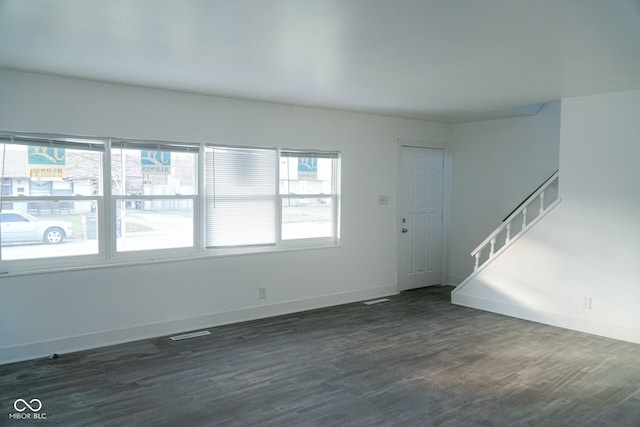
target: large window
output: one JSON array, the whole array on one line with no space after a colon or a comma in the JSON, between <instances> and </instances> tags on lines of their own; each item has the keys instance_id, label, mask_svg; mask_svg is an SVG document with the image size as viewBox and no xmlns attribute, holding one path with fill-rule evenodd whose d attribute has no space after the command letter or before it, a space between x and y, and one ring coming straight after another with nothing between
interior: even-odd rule
<instances>
[{"instance_id":1,"label":"large window","mask_svg":"<svg viewBox=\"0 0 640 427\"><path fill-rule=\"evenodd\" d=\"M0 146L2 187L0 221L0 261L91 255L98 254L100 250L98 229L100 212L103 207L101 178L104 144L102 140L55 137L47 138L36 135L0 135Z\"/></svg>"},{"instance_id":2,"label":"large window","mask_svg":"<svg viewBox=\"0 0 640 427\"><path fill-rule=\"evenodd\" d=\"M111 179L112 201L115 214L115 224L116 252L125 252L177 248L193 248L195 244L194 230L197 195L197 158L199 147L190 145L181 145L117 140L111 142Z\"/></svg>"},{"instance_id":3,"label":"large window","mask_svg":"<svg viewBox=\"0 0 640 427\"><path fill-rule=\"evenodd\" d=\"M316 238L337 239L338 231L338 206L339 202L337 181L339 153L331 152L319 152L283 150L280 157L280 202L282 209L281 221L282 219L281 236L282 240L294 240Z\"/></svg>"},{"instance_id":4,"label":"large window","mask_svg":"<svg viewBox=\"0 0 640 427\"><path fill-rule=\"evenodd\" d=\"M339 239L340 173L340 153L309 150L223 146L203 143L184 143L0 132L0 180L2 187L0 194L0 265L7 274L92 265L161 260L169 258L199 256L336 245Z\"/></svg>"}]
</instances>

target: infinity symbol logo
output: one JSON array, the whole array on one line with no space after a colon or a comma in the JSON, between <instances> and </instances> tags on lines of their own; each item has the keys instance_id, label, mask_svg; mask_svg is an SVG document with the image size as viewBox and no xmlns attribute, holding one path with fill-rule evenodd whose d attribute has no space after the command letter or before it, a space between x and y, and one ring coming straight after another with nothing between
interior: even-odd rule
<instances>
[{"instance_id":1,"label":"infinity symbol logo","mask_svg":"<svg viewBox=\"0 0 640 427\"><path fill-rule=\"evenodd\" d=\"M27 408L34 412L39 412L42 408L42 402L38 399L31 399L28 403L26 400L19 398L14 403L14 409L19 412L24 412Z\"/></svg>"}]
</instances>

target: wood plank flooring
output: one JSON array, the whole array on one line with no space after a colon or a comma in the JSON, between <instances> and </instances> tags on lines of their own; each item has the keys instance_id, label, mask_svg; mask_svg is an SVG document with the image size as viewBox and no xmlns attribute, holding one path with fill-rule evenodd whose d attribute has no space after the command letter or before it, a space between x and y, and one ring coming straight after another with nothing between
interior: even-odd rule
<instances>
[{"instance_id":1,"label":"wood plank flooring","mask_svg":"<svg viewBox=\"0 0 640 427\"><path fill-rule=\"evenodd\" d=\"M366 305L359 303L214 328L209 336L174 342L165 337L59 356L56 360L45 359L0 366L0 425L17 426L475 426L640 426L640 345L589 335L451 305L449 287L433 287L403 293L382 304ZM7 419L16 399L40 399L48 419L37 421Z\"/></svg>"}]
</instances>

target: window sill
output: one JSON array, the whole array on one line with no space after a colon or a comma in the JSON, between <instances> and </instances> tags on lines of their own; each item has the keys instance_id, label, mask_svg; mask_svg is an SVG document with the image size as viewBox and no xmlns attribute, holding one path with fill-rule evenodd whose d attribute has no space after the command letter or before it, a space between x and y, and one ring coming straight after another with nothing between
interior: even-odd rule
<instances>
[{"instance_id":1,"label":"window sill","mask_svg":"<svg viewBox=\"0 0 640 427\"><path fill-rule=\"evenodd\" d=\"M60 260L51 261L37 269L27 269L17 265L13 268L0 268L0 279L12 277L88 270L114 268L172 262L180 262L218 258L273 253L281 253L323 249L342 248L340 241L329 241L301 242L287 242L277 246L262 246L235 248L226 248L208 249L200 251L187 251L177 256L174 251L169 252L164 250L152 256L147 252L144 257L127 256L125 261L122 256L109 260L96 260L95 255L85 260L74 259L72 263ZM42 263L42 259L29 261Z\"/></svg>"}]
</instances>

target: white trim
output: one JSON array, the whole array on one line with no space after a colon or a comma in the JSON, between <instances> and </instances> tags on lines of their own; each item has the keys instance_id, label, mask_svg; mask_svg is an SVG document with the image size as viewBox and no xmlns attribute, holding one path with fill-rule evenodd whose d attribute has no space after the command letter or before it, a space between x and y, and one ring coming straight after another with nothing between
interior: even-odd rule
<instances>
[{"instance_id":1,"label":"white trim","mask_svg":"<svg viewBox=\"0 0 640 427\"><path fill-rule=\"evenodd\" d=\"M452 294L452 303L458 305L508 316L553 326L582 332L640 344L640 329L631 327L627 325L607 322L559 313L537 308L534 310L528 307L488 298L473 296L457 292Z\"/></svg>"},{"instance_id":2,"label":"white trim","mask_svg":"<svg viewBox=\"0 0 640 427\"><path fill-rule=\"evenodd\" d=\"M102 211L98 211L97 216L100 226L98 230L98 234L100 250L103 257L103 262L114 258L116 250L116 233L111 233L111 222L115 231L115 221L110 220L116 216L115 205L112 206L110 197L113 193L112 184L112 165L111 138L108 138L103 156L103 168L101 176L102 180L101 183L104 193L105 198L102 204ZM99 222L100 216L101 212L103 220Z\"/></svg>"},{"instance_id":3,"label":"white trim","mask_svg":"<svg viewBox=\"0 0 640 427\"><path fill-rule=\"evenodd\" d=\"M177 194L175 195L112 195L111 198L118 200L145 200L149 201L160 200L194 200L194 207L196 204L196 200L199 196L195 194L187 195ZM95 196L85 196L91 199L91 197L95 198ZM49 196L54 198L56 196Z\"/></svg>"},{"instance_id":4,"label":"white trim","mask_svg":"<svg viewBox=\"0 0 640 427\"><path fill-rule=\"evenodd\" d=\"M452 159L447 145L443 147L444 152L443 195L443 212L442 259L442 274L441 285L447 285L449 281L448 272L449 274L449 232L451 212L452 194L451 188L452 182Z\"/></svg>"},{"instance_id":5,"label":"white trim","mask_svg":"<svg viewBox=\"0 0 640 427\"><path fill-rule=\"evenodd\" d=\"M94 269L185 260L189 259L314 249L340 247L341 180L341 152L337 150L315 150L318 154L328 153L332 154L333 180L333 194L295 195L300 198L331 198L333 202L332 209L332 237L290 239L282 240L282 196L279 192L279 166L281 148L269 147L227 145L201 142L197 143L153 141L155 147L159 144L168 144L172 147L198 147L196 168L197 182L197 193L188 195L139 195L113 194L112 183L112 144L131 143L130 149L143 148L148 141L106 137L100 139L104 144L104 152L102 152L101 195L91 196L44 196L25 198L21 196L7 196L2 199L8 201L51 200L96 200L98 225L97 229L98 245L98 254L92 254L10 260L0 260L0 277L7 277L86 269ZM206 149L226 148L236 150L259 150L276 152L276 171L274 175L276 192L276 245L267 245L212 248L206 248L206 203L207 197L205 189L206 161ZM117 251L116 218L118 201L133 200L192 200L193 208L193 245L187 247ZM305 154L313 153L308 150L299 150Z\"/></svg>"},{"instance_id":6,"label":"white trim","mask_svg":"<svg viewBox=\"0 0 640 427\"><path fill-rule=\"evenodd\" d=\"M502 222L502 224L495 229L492 233L471 252L471 256L473 257L490 243L492 239L498 236L503 231L507 224L511 223L520 213L525 212L528 207L559 177L559 171L557 171L548 179L533 193L515 210L506 218ZM547 210L551 210L553 204L546 208L541 207L542 210L531 223L525 223L524 228L534 225L536 219L545 215ZM554 203L560 199L559 195ZM505 246L509 243L507 242Z\"/></svg>"},{"instance_id":7,"label":"white trim","mask_svg":"<svg viewBox=\"0 0 640 427\"><path fill-rule=\"evenodd\" d=\"M92 201L103 197L102 195L80 196L76 196L70 195L68 196L2 196L2 202L29 202L50 201L54 202L59 201Z\"/></svg>"},{"instance_id":8,"label":"white trim","mask_svg":"<svg viewBox=\"0 0 640 427\"><path fill-rule=\"evenodd\" d=\"M293 157L281 154L285 152L291 153L293 150L278 149L278 156L277 179L277 212L276 216L278 223L277 225L276 246L294 247L299 246L322 244L334 245L339 243L340 201L340 188L341 178L340 174L342 166L342 153L339 151L315 151L304 150L299 152L309 157L314 153L320 153L335 154L335 157L323 157L331 161L332 180L331 185L331 193L311 193L297 194L291 193L290 183L287 184L287 193L280 192L280 181L283 179L280 176L280 161L284 158ZM283 202L288 199L326 199L331 199L332 205L332 213L331 236L294 238L284 239L282 235L283 231ZM289 164L287 159L287 175L286 180L290 181L288 173L290 169Z\"/></svg>"},{"instance_id":9,"label":"white trim","mask_svg":"<svg viewBox=\"0 0 640 427\"><path fill-rule=\"evenodd\" d=\"M397 294L397 290L394 284L375 288L327 295L266 305L248 307L226 312L221 312L181 319L156 323L116 330L99 332L77 336L60 338L0 348L0 365L42 357L55 353L62 354L139 340L164 336L201 329L299 312L389 296Z\"/></svg>"},{"instance_id":10,"label":"white trim","mask_svg":"<svg viewBox=\"0 0 640 427\"><path fill-rule=\"evenodd\" d=\"M426 140L421 140L406 138L399 137L397 140L398 145L420 148L434 148L439 149L448 150L448 143L442 141Z\"/></svg>"},{"instance_id":11,"label":"white trim","mask_svg":"<svg viewBox=\"0 0 640 427\"><path fill-rule=\"evenodd\" d=\"M276 224L274 224L276 232L275 244L277 248L283 243L282 235L282 215L283 211L282 206L282 202L280 190L280 182L282 178L280 175L281 163L280 163L282 159L281 154L282 149L278 148L277 151L277 163L275 177L276 199L276 213L275 218ZM289 180L289 173L287 172L287 181ZM289 170L288 165L287 166L287 170Z\"/></svg>"},{"instance_id":12,"label":"white trim","mask_svg":"<svg viewBox=\"0 0 640 427\"><path fill-rule=\"evenodd\" d=\"M193 231L194 235L194 242L195 248L199 251L204 251L206 246L206 239L204 231L206 229L206 191L205 184L206 152L206 147L203 143L200 147L197 159L196 171L197 177L196 187L197 195L197 209L194 213ZM198 233L199 230L203 230L203 233Z\"/></svg>"},{"instance_id":13,"label":"white trim","mask_svg":"<svg viewBox=\"0 0 640 427\"><path fill-rule=\"evenodd\" d=\"M212 248L202 251L198 251L191 248L165 249L154 251L139 251L145 256L135 257L136 252L120 252L128 256L108 260L98 259L98 255L86 255L82 256L86 263L79 262L80 256L74 258L73 262L61 266L60 262L41 264L41 268L37 270L32 269L28 270L15 269L11 271L0 271L0 282L3 278L10 277L45 274L92 269L92 270L162 263L188 261L199 259L215 258L235 256L248 256L267 253L294 252L302 250L313 250L341 248L340 242L307 242L311 239L300 239L300 245L262 246L251 246ZM41 258L37 260L63 260L67 258ZM176 251L181 253L176 257ZM184 249L184 251L178 251L178 249Z\"/></svg>"},{"instance_id":14,"label":"white trim","mask_svg":"<svg viewBox=\"0 0 640 427\"><path fill-rule=\"evenodd\" d=\"M434 149L439 149L443 150L443 206L441 254L441 276L440 285L447 285L449 280L448 273L448 250L450 218L452 169L451 157L448 144L444 142L418 140L401 138L397 138L396 158L396 211L395 215L394 230L396 234L396 280L399 291L400 289L400 247L401 237L398 232L401 219L400 204L400 182L402 147L408 147Z\"/></svg>"},{"instance_id":15,"label":"white trim","mask_svg":"<svg viewBox=\"0 0 640 427\"><path fill-rule=\"evenodd\" d=\"M459 283L454 291L454 293L458 292L476 277L488 266L500 256L504 252L510 248L513 244L532 229L533 229L535 225L543 219L557 206L561 203L562 199L558 197L555 201L548 206L543 213L539 215L528 224L527 224L525 228L519 232L514 236L492 256L476 269L466 278L460 283Z\"/></svg>"}]
</instances>

